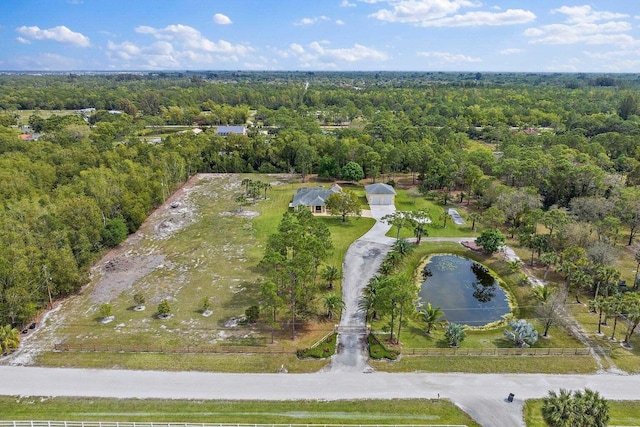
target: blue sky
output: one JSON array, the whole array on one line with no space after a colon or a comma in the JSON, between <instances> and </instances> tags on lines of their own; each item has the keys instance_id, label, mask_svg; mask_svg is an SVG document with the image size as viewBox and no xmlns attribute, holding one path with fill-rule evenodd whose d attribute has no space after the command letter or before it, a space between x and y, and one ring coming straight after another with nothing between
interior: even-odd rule
<instances>
[{"instance_id":1,"label":"blue sky","mask_svg":"<svg viewBox=\"0 0 640 427\"><path fill-rule=\"evenodd\" d=\"M578 72L640 72L640 0L555 1L551 0L165 0L0 0L0 70L286 70L497 71Z\"/></svg>"}]
</instances>

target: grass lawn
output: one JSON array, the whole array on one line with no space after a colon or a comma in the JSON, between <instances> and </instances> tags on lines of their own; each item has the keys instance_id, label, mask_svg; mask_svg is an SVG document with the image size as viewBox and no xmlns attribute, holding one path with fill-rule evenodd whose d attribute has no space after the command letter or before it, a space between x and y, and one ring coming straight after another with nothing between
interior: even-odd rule
<instances>
[{"instance_id":1,"label":"grass lawn","mask_svg":"<svg viewBox=\"0 0 640 427\"><path fill-rule=\"evenodd\" d=\"M467 214L464 206L460 206L449 204L445 206L425 198L424 196L416 197L411 196L412 192L404 189L396 189L397 193L395 200L396 210L405 211L424 210L428 212L433 223L427 225L427 229L429 237L474 237L478 235L475 231L471 231L471 223L464 225L455 225L449 216L446 227L443 227L443 221L439 219L442 212L452 208L457 209L461 216L467 221ZM400 237L409 238L414 236L412 229L402 229L400 233ZM394 227L386 234L392 237L396 237L397 229Z\"/></svg>"},{"instance_id":2,"label":"grass lawn","mask_svg":"<svg viewBox=\"0 0 640 427\"><path fill-rule=\"evenodd\" d=\"M616 341L610 340L613 332L614 319L608 319L606 325L601 325L600 330L603 335L598 335L598 315L590 312L585 305L573 304L571 307L571 312L576 319L582 326L592 344L606 349L610 352L610 356L603 361L610 364L605 368L616 367L632 374L636 374L640 373L640 337L636 334L630 338L632 349L623 348L620 344L627 330L627 326L624 322L619 320L616 328L615 335Z\"/></svg>"},{"instance_id":3,"label":"grass lawn","mask_svg":"<svg viewBox=\"0 0 640 427\"><path fill-rule=\"evenodd\" d=\"M184 227L159 238L157 232L164 226L173 227L173 217L158 223L142 225L140 237L125 243L114 274L108 282L95 286L100 277L97 273L85 292L64 303L64 321L58 321L55 342L63 341L69 344L139 346L209 346L217 344L269 345L270 333L264 326L246 327L236 324L249 306L259 303L259 284L263 274L258 267L268 236L274 233L297 188L316 184L287 181L288 177L276 175L239 175L229 174L201 180L192 187L178 209L188 205L194 218ZM74 360L80 366L135 366L150 369L163 369L166 365L163 357L155 354L135 355L94 354L90 355L51 354L40 358L40 363L57 366L69 366ZM372 226L375 220L369 218L349 219L345 224L335 217L320 217L330 228L335 249L326 263L340 267L348 246ZM276 345L292 352L310 346L333 329L334 322L326 322L321 315L311 317L297 327L298 337L294 342L286 325L275 334ZM245 359L256 362L252 369L241 363L234 371L233 363L201 363L201 355L183 358L188 369L227 370L231 371L274 372L273 366L290 363L287 356L273 355L274 363L266 363L259 357ZM247 178L275 183L267 194L267 199L242 208L241 215L235 197L240 191L240 180ZM106 297L113 307L114 322L106 324L98 322L98 303L95 299L95 291L123 279L121 274L133 274L130 285L119 288ZM137 276L136 269L125 272L117 271L118 265L134 262L140 259L156 259L154 267ZM158 303L165 298L170 302L173 318L161 321L154 316ZM133 294L138 291L145 295L147 310L138 312L133 310ZM201 313L201 302L204 297L210 297L213 315L204 318ZM297 371L307 372L318 368L317 364L310 363L314 368L292 368ZM224 360L224 356L215 355L207 358ZM286 322L286 309L279 316ZM335 292L340 292L339 281Z\"/></svg>"},{"instance_id":4,"label":"grass lawn","mask_svg":"<svg viewBox=\"0 0 640 427\"><path fill-rule=\"evenodd\" d=\"M447 424L478 426L469 416L446 399L430 400L359 400L329 401L248 401L159 400L72 398L0 397L0 406L3 410L3 418L9 420L123 421L134 422L204 422L208 423L313 424Z\"/></svg>"},{"instance_id":5,"label":"grass lawn","mask_svg":"<svg viewBox=\"0 0 640 427\"><path fill-rule=\"evenodd\" d=\"M40 356L36 362L40 365L55 367L77 367L101 369L113 368L131 370L193 371L245 373L277 373L282 365L291 373L312 373L317 372L329 363L329 360L322 360L310 359L301 360L292 354L283 355L279 354L162 354L140 353L103 353L81 352L72 353L60 352L49 352Z\"/></svg>"},{"instance_id":6,"label":"grass lawn","mask_svg":"<svg viewBox=\"0 0 640 427\"><path fill-rule=\"evenodd\" d=\"M402 356L400 360L392 362L384 361L370 361L371 366L379 371L390 372L436 372L440 373L455 372L484 373L540 373L585 374L594 373L598 368L592 356L498 356Z\"/></svg>"},{"instance_id":7,"label":"grass lawn","mask_svg":"<svg viewBox=\"0 0 640 427\"><path fill-rule=\"evenodd\" d=\"M640 401L609 401L609 408L610 418L609 425L626 426L640 426ZM542 399L534 399L525 401L524 416L527 427L545 427L547 426L542 417Z\"/></svg>"}]
</instances>

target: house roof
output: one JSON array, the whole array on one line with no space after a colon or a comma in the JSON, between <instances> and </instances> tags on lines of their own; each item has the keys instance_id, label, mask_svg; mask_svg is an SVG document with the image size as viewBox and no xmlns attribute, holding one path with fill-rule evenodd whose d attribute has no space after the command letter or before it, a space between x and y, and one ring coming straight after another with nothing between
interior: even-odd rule
<instances>
[{"instance_id":1,"label":"house roof","mask_svg":"<svg viewBox=\"0 0 640 427\"><path fill-rule=\"evenodd\" d=\"M396 193L393 187L387 184L381 183L373 183L375 184L370 184L365 186L365 190L367 194L391 194L395 195Z\"/></svg>"},{"instance_id":2,"label":"house roof","mask_svg":"<svg viewBox=\"0 0 640 427\"><path fill-rule=\"evenodd\" d=\"M321 187L310 188L308 187L299 188L293 198L291 205L293 207L302 205L305 206L323 206L330 195L341 191L340 187L336 185L327 190Z\"/></svg>"},{"instance_id":3,"label":"house roof","mask_svg":"<svg viewBox=\"0 0 640 427\"><path fill-rule=\"evenodd\" d=\"M243 126L217 126L217 130L216 130L218 134L242 134L246 133L246 128Z\"/></svg>"}]
</instances>

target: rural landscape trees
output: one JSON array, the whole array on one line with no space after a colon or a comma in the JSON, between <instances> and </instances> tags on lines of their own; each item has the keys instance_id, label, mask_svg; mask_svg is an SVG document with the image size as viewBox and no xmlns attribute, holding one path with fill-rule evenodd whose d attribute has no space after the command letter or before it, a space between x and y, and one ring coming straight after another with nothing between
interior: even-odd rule
<instances>
[{"instance_id":1,"label":"rural landscape trees","mask_svg":"<svg viewBox=\"0 0 640 427\"><path fill-rule=\"evenodd\" d=\"M402 204L400 213L387 218L399 243L364 296L368 318L384 318L394 342L401 337L408 319L415 317L414 291L397 269L401 259L414 246L400 237L413 235L418 244L428 235L455 231L444 205L455 203L468 213L469 233L480 232L479 243L488 254L495 253L505 242L526 254L527 268L537 269L558 293L534 301L542 337L562 322L558 307L567 300L593 301L594 315L617 327L625 342L633 341L636 323L637 235L640 224L640 157L636 140L640 130L634 76L609 77L587 75L486 74L478 81L472 73L270 73L221 72L102 75L0 76L0 177L5 184L0 189L0 324L22 329L40 310L77 291L88 279L89 268L106 251L116 246L193 174L198 172L292 174L307 181L339 179L349 181L344 192L327 203L330 210L343 221L360 213L360 201L350 190L363 180L399 183L414 201L424 197L438 205L438 210L418 212ZM323 302L317 289L320 283L330 288L339 280L339 271L329 271L324 264L331 247L327 231L312 221L310 212L288 212L266 242L260 287L261 318L276 330L288 322L295 332L296 323L308 316L310 303L328 316L337 315L341 304L331 299ZM241 209L269 197L269 183L257 176L242 183L237 203ZM218 135L217 125L246 125L246 135ZM423 329L435 334L435 322Z\"/></svg>"}]
</instances>

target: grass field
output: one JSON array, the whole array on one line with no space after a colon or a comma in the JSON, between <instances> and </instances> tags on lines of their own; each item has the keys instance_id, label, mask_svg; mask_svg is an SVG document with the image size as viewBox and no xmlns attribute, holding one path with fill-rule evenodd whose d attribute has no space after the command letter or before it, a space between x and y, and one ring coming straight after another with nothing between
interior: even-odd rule
<instances>
[{"instance_id":1,"label":"grass field","mask_svg":"<svg viewBox=\"0 0 640 427\"><path fill-rule=\"evenodd\" d=\"M445 206L429 200L422 196L418 197L413 197L413 190L396 189L397 193L395 203L397 210L404 211L424 210L429 213L432 223L427 225L427 229L429 237L473 237L478 236L476 232L471 230L471 224L461 225L455 225L449 217L445 227L443 227L443 221L439 219L442 212L455 207L466 222L467 216L464 206L449 205ZM405 229L403 228L400 233L400 237L408 238L414 237L412 229ZM396 237L397 229L394 227L388 232L388 236Z\"/></svg>"},{"instance_id":2,"label":"grass field","mask_svg":"<svg viewBox=\"0 0 640 427\"><path fill-rule=\"evenodd\" d=\"M308 401L283 402L277 401L213 401L191 400L187 401L169 400L42 398L36 397L0 397L3 419L10 420L123 421L135 422L180 422L289 424L448 424L478 426L472 419L446 399L431 400L386 400Z\"/></svg>"},{"instance_id":3,"label":"grass field","mask_svg":"<svg viewBox=\"0 0 640 427\"><path fill-rule=\"evenodd\" d=\"M299 183L282 176L238 175L219 175L213 178L201 180L193 186L183 200L178 200L180 215L167 208L166 215L144 225L139 236L125 243L116 259L122 264L132 263L136 267L137 260L152 259L155 263L143 274L137 274L135 268L119 272L119 263L106 279L97 273L85 292L66 302L63 309L64 321L57 321L56 342L89 345L118 345L128 348L140 348L144 346L210 346L215 344L260 345L270 346L270 332L263 326L246 327L238 323L247 308L259 301L259 284L263 274L258 267L267 238L275 231L297 187L319 184ZM39 358L39 363L57 366L133 366L150 369L165 369L165 358L152 354L136 356L104 353L65 355L48 354ZM371 218L350 219L344 223L336 217L319 217L330 228L335 249L326 263L340 267L348 246L374 224ZM298 338L293 342L286 325L275 333L276 346L291 352L311 345L332 329L335 321L329 323L321 315L307 319L298 329ZM245 177L277 183L268 191L266 200L262 199L240 210L234 196L240 193L240 181ZM272 365L290 364L294 371L305 372L319 368L317 363L308 363L312 368L295 368L287 356L275 355L274 359L283 358L279 362L265 363L258 357L245 359L256 363L252 369L245 364L239 364L236 370L273 372ZM183 357L185 366L190 369L233 370L232 363L202 363L200 357ZM115 321L104 325L98 321L96 293L113 306ZM156 306L165 297L171 303L173 318L166 320L155 319ZM133 297L134 292L142 292L147 298L146 311L133 311ZM210 297L213 315L204 318L201 313L201 302L204 297ZM105 290L127 278L131 283L104 294ZM183 220L185 226L171 232L171 227ZM221 361L225 359L223 354L209 357ZM334 291L340 293L339 280ZM326 292L322 283L318 283L322 292ZM161 235L167 226L170 232Z\"/></svg>"},{"instance_id":4,"label":"grass field","mask_svg":"<svg viewBox=\"0 0 640 427\"><path fill-rule=\"evenodd\" d=\"M640 426L640 401L609 401L610 412L610 420L608 425L617 426ZM526 400L524 411L525 422L528 427L545 427L547 426L542 417L542 399Z\"/></svg>"}]
</instances>

